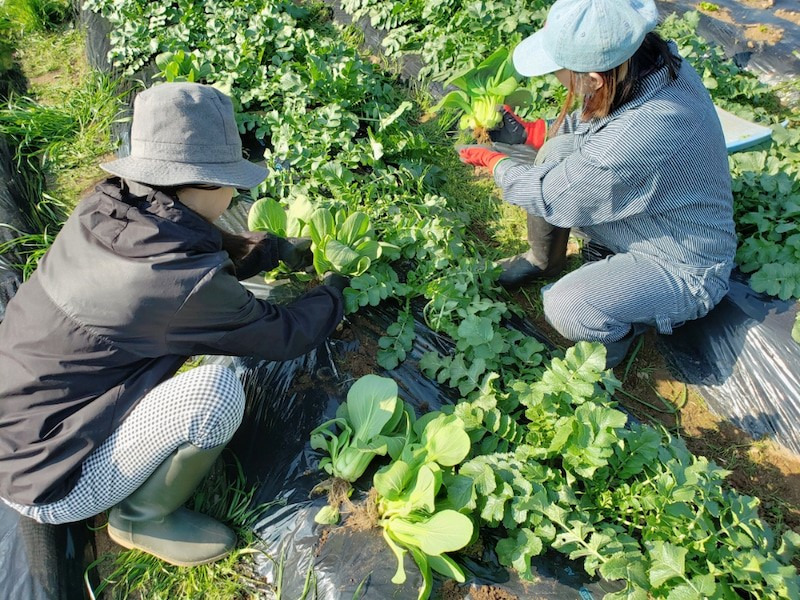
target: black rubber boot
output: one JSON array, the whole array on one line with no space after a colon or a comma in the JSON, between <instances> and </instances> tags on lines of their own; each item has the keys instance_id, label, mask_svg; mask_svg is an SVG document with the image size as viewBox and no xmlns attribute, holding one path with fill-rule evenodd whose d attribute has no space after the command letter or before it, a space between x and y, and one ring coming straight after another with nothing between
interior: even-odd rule
<instances>
[{"instance_id":1,"label":"black rubber boot","mask_svg":"<svg viewBox=\"0 0 800 600\"><path fill-rule=\"evenodd\" d=\"M629 332L621 339L617 341L604 344L606 351L606 369L610 369L619 365L626 357L634 341L647 330L648 326L641 324L633 324Z\"/></svg>"},{"instance_id":2,"label":"black rubber boot","mask_svg":"<svg viewBox=\"0 0 800 600\"><path fill-rule=\"evenodd\" d=\"M564 268L566 264L566 250L570 232L570 228L563 228L552 225L540 217L528 214L527 221L527 237L531 249L528 252L498 261L503 270L497 282L507 289L513 290L533 281L539 279L549 278L558 275Z\"/></svg>"},{"instance_id":3,"label":"black rubber boot","mask_svg":"<svg viewBox=\"0 0 800 600\"><path fill-rule=\"evenodd\" d=\"M235 545L235 535L229 528L210 517L190 510L182 506L211 468L224 445L208 449L201 449L188 443L181 446L160 465L136 491L109 512L108 533L112 540L125 548L142 550L174 565L193 566L215 561L226 556Z\"/></svg>"},{"instance_id":4,"label":"black rubber boot","mask_svg":"<svg viewBox=\"0 0 800 600\"><path fill-rule=\"evenodd\" d=\"M602 260L609 256L613 256L615 253L608 248L590 239L584 243L584 244L581 250L581 255L584 262L594 262Z\"/></svg>"}]
</instances>

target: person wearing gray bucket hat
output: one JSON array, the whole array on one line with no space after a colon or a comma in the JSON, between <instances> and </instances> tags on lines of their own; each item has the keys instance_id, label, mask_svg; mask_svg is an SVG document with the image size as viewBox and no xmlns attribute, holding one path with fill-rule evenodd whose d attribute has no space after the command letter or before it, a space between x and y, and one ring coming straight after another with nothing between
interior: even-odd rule
<instances>
[{"instance_id":1,"label":"person wearing gray bucket hat","mask_svg":"<svg viewBox=\"0 0 800 600\"><path fill-rule=\"evenodd\" d=\"M726 293L736 247L731 186L725 143L713 103L698 74L679 56L676 45L661 38L655 30L659 16L653 0L556 0L543 27L517 45L511 54L515 69L523 76L554 75L567 89L567 97L556 120L525 121L504 105L500 127L488 133L494 144L458 148L462 162L490 169L507 202L526 209L529 251L500 261L499 284L513 290L534 280L557 277L565 267L567 243L573 227L606 257L585 265L541 289L546 320L567 339L602 342L606 348L606 366L618 366L639 334L652 327L665 334L684 322L704 316ZM572 111L576 99L582 101L579 109Z\"/></svg>"},{"instance_id":2,"label":"person wearing gray bucket hat","mask_svg":"<svg viewBox=\"0 0 800 600\"><path fill-rule=\"evenodd\" d=\"M242 146L230 98L212 86L188 83L172 83L154 86L137 95L134 101L133 120L130 135L131 155L100 165L104 170L125 179L154 186L172 187L196 184L205 184L244 189L254 188L267 176L266 169L242 158Z\"/></svg>"},{"instance_id":3,"label":"person wearing gray bucket hat","mask_svg":"<svg viewBox=\"0 0 800 600\"><path fill-rule=\"evenodd\" d=\"M253 188L263 180L267 170L244 159L230 99L211 86L187 83L163 83L140 93L134 101L130 156L102 165L111 175L77 205L36 270L8 303L0 334L0 499L20 513L43 523L62 523L89 518L109 509L107 534L118 544L147 552L172 564L189 566L210 562L225 556L236 543L232 531L212 518L182 507L239 426L244 410L244 388L231 369L209 364L175 375L188 356L207 354L253 356L270 361L290 360L319 346L343 319L343 280L331 279L284 306L257 299L239 281L284 262L297 270L309 263L310 253L305 243L263 234L232 235L211 223L229 206L235 188Z\"/></svg>"}]
</instances>

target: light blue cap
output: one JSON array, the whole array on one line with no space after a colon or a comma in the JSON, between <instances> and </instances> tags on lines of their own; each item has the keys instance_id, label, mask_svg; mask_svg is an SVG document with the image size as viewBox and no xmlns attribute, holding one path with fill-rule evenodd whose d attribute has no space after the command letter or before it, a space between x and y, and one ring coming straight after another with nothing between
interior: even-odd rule
<instances>
[{"instance_id":1,"label":"light blue cap","mask_svg":"<svg viewBox=\"0 0 800 600\"><path fill-rule=\"evenodd\" d=\"M633 56L641 45L647 33L656 27L658 20L658 12L653 0L557 0L550 9L545 25L538 31L521 42L513 51L513 65L522 76L537 76L563 69L579 72L603 72L620 65Z\"/></svg>"}]
</instances>

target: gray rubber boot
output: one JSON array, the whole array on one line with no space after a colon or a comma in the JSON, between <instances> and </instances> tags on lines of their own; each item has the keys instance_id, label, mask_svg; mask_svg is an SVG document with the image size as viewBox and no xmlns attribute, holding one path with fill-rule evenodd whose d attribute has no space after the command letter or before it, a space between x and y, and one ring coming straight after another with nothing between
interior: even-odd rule
<instances>
[{"instance_id":1,"label":"gray rubber boot","mask_svg":"<svg viewBox=\"0 0 800 600\"><path fill-rule=\"evenodd\" d=\"M182 506L189 498L210 469L225 445L207 449L202 449L188 443L181 446L161 464L135 492L112 509L109 514L108 533L112 540L125 548L141 550L174 565L192 566L215 561L226 556L235 545L236 537L229 528L210 517L187 509Z\"/></svg>"},{"instance_id":2,"label":"gray rubber boot","mask_svg":"<svg viewBox=\"0 0 800 600\"><path fill-rule=\"evenodd\" d=\"M552 225L540 217L527 214L527 236L530 247L528 252L498 261L503 270L498 280L499 284L511 291L535 280L553 277L561 273L566 264L566 251L570 232L570 228L563 228Z\"/></svg>"}]
</instances>

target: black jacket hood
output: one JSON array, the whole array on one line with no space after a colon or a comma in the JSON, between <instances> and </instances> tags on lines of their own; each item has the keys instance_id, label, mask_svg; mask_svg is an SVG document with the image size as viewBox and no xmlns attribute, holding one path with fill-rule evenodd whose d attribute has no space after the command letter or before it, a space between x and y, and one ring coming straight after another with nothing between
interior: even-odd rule
<instances>
[{"instance_id":1,"label":"black jacket hood","mask_svg":"<svg viewBox=\"0 0 800 600\"><path fill-rule=\"evenodd\" d=\"M218 229L201 216L184 205L174 196L154 188L142 186L148 192L143 195L132 195L125 182L117 178L109 178L95 187L96 193L81 208L78 216L81 224L97 241L121 256L136 258L176 252L215 252L221 249L221 235Z\"/></svg>"}]
</instances>

